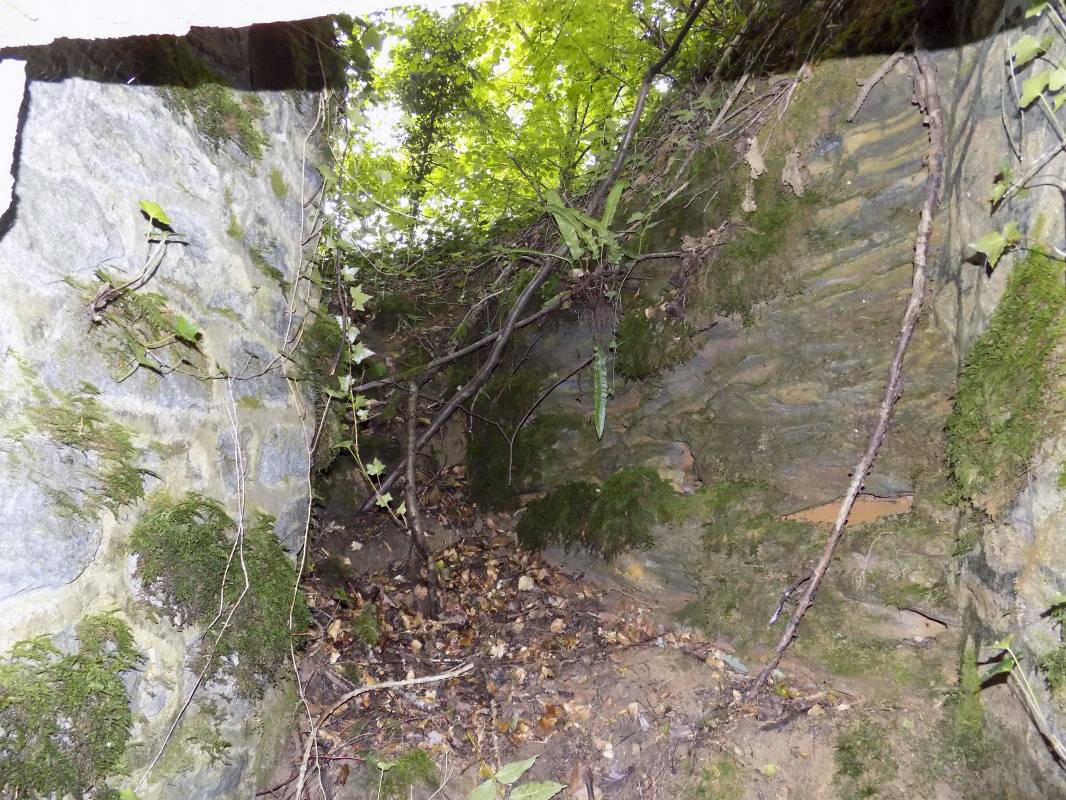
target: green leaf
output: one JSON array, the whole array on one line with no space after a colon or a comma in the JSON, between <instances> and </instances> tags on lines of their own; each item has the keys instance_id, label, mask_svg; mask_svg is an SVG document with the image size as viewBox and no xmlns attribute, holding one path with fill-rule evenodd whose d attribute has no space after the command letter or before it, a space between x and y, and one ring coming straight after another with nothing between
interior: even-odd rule
<instances>
[{"instance_id":1,"label":"green leaf","mask_svg":"<svg viewBox=\"0 0 1066 800\"><path fill-rule=\"evenodd\" d=\"M387 492L386 493L378 495L375 502L378 507L386 508L392 502L392 498L391 493Z\"/></svg>"},{"instance_id":2,"label":"green leaf","mask_svg":"<svg viewBox=\"0 0 1066 800\"><path fill-rule=\"evenodd\" d=\"M377 768L383 772L390 770L396 766L398 762L394 761L382 761L378 760L375 765Z\"/></svg>"},{"instance_id":3,"label":"green leaf","mask_svg":"<svg viewBox=\"0 0 1066 800\"><path fill-rule=\"evenodd\" d=\"M607 379L607 363L606 354L602 348L596 346L595 350L594 373L594 419L597 438L602 439L606 421L608 396Z\"/></svg>"},{"instance_id":4,"label":"green leaf","mask_svg":"<svg viewBox=\"0 0 1066 800\"><path fill-rule=\"evenodd\" d=\"M1049 608L1052 608L1063 605L1066 605L1066 593L1060 593L1051 599L1049 603Z\"/></svg>"},{"instance_id":5,"label":"green leaf","mask_svg":"<svg viewBox=\"0 0 1066 800\"><path fill-rule=\"evenodd\" d=\"M994 183L993 191L990 199L992 207L995 207L1002 199L1009 187L1007 180L1001 180Z\"/></svg>"},{"instance_id":6,"label":"green leaf","mask_svg":"<svg viewBox=\"0 0 1066 800\"><path fill-rule=\"evenodd\" d=\"M1042 2L1037 2L1026 11L1025 18L1028 19L1041 16L1050 4L1045 0Z\"/></svg>"},{"instance_id":7,"label":"green leaf","mask_svg":"<svg viewBox=\"0 0 1066 800\"><path fill-rule=\"evenodd\" d=\"M496 781L503 784L508 785L515 783L523 774L531 768L537 759L537 755L530 758L519 761L510 762L500 767L494 776Z\"/></svg>"},{"instance_id":8,"label":"green leaf","mask_svg":"<svg viewBox=\"0 0 1066 800\"><path fill-rule=\"evenodd\" d=\"M139 800L134 790L128 789L123 789L118 792L118 800Z\"/></svg>"},{"instance_id":9,"label":"green leaf","mask_svg":"<svg viewBox=\"0 0 1066 800\"><path fill-rule=\"evenodd\" d=\"M1011 49L1010 53L1013 58L1015 69L1019 70L1027 65L1047 49L1047 44L1029 34L1025 34L1014 45Z\"/></svg>"},{"instance_id":10,"label":"green leaf","mask_svg":"<svg viewBox=\"0 0 1066 800\"><path fill-rule=\"evenodd\" d=\"M364 343L360 342L352 348L351 355L350 357L352 362L358 365L367 358L375 354L374 351L370 350Z\"/></svg>"},{"instance_id":11,"label":"green leaf","mask_svg":"<svg viewBox=\"0 0 1066 800\"><path fill-rule=\"evenodd\" d=\"M1051 73L1048 69L1040 72L1035 73L1025 80L1022 85L1022 93L1019 103L1019 107L1025 108L1032 104L1042 93L1047 88Z\"/></svg>"},{"instance_id":12,"label":"green leaf","mask_svg":"<svg viewBox=\"0 0 1066 800\"><path fill-rule=\"evenodd\" d=\"M361 285L361 284L350 288L349 292L352 300L353 306L355 311L365 311L365 303L370 300L372 297L364 292Z\"/></svg>"},{"instance_id":13,"label":"green leaf","mask_svg":"<svg viewBox=\"0 0 1066 800\"><path fill-rule=\"evenodd\" d=\"M990 267L994 268L1002 256L1008 244L1006 237L998 231L993 231L986 234L971 245L978 251L985 254L987 260Z\"/></svg>"},{"instance_id":14,"label":"green leaf","mask_svg":"<svg viewBox=\"0 0 1066 800\"><path fill-rule=\"evenodd\" d=\"M1058 92L1066 86L1066 68L1060 67L1051 72L1048 79L1048 89L1052 92Z\"/></svg>"},{"instance_id":15,"label":"green leaf","mask_svg":"<svg viewBox=\"0 0 1066 800\"><path fill-rule=\"evenodd\" d=\"M538 782L532 782L516 786L509 795L509 800L549 800L566 787L562 784L552 781L540 781Z\"/></svg>"},{"instance_id":16,"label":"green leaf","mask_svg":"<svg viewBox=\"0 0 1066 800\"><path fill-rule=\"evenodd\" d=\"M191 344L195 345L202 334L196 326L183 317L177 316L173 321L172 328L179 338Z\"/></svg>"},{"instance_id":17,"label":"green leaf","mask_svg":"<svg viewBox=\"0 0 1066 800\"><path fill-rule=\"evenodd\" d=\"M1009 245L1015 245L1020 242L1022 238L1022 234L1016 222L1012 220L1013 221L1008 222L1002 234Z\"/></svg>"},{"instance_id":18,"label":"green leaf","mask_svg":"<svg viewBox=\"0 0 1066 800\"><path fill-rule=\"evenodd\" d=\"M497 796L496 785L491 779L484 782L471 791L468 795L467 800L496 800Z\"/></svg>"},{"instance_id":19,"label":"green leaf","mask_svg":"<svg viewBox=\"0 0 1066 800\"><path fill-rule=\"evenodd\" d=\"M605 228L611 225L616 212L621 195L625 188L625 183L620 181L613 185L606 201L605 209L601 221Z\"/></svg>"},{"instance_id":20,"label":"green leaf","mask_svg":"<svg viewBox=\"0 0 1066 800\"><path fill-rule=\"evenodd\" d=\"M988 646L989 649L996 650L1005 650L1011 647L1014 637L1013 633L1004 638Z\"/></svg>"},{"instance_id":21,"label":"green leaf","mask_svg":"<svg viewBox=\"0 0 1066 800\"><path fill-rule=\"evenodd\" d=\"M383 463L376 457L375 457L370 464L366 466L366 471L369 476L375 477L381 475L385 468Z\"/></svg>"},{"instance_id":22,"label":"green leaf","mask_svg":"<svg viewBox=\"0 0 1066 800\"><path fill-rule=\"evenodd\" d=\"M150 219L167 226L171 226L171 220L159 204L151 201L140 200L140 207L144 214Z\"/></svg>"},{"instance_id":23,"label":"green leaf","mask_svg":"<svg viewBox=\"0 0 1066 800\"><path fill-rule=\"evenodd\" d=\"M1007 674L1011 673L1016 665L1016 663L1012 656L1008 655L1001 661L995 665L983 676L982 681L986 681L995 676L1006 673Z\"/></svg>"}]
</instances>

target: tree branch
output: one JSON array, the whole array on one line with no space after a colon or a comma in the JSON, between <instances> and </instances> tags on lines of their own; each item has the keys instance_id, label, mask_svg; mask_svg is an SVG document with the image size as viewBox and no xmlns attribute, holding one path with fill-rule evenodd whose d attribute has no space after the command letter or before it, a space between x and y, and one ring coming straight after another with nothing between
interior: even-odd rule
<instances>
[{"instance_id":1,"label":"tree branch","mask_svg":"<svg viewBox=\"0 0 1066 800\"><path fill-rule=\"evenodd\" d=\"M865 452L853 471L852 480L840 507L833 529L809 582L768 662L745 694L747 700L753 699L775 669L794 638L800 621L813 603L814 597L827 571L853 505L884 438L893 408L902 391L903 358L919 318L927 286L927 266L934 215L940 202L944 171L944 125L936 81L935 66L927 51L917 47L914 56L920 72L916 85L918 101L925 113L925 121L929 128L928 174L924 201L917 231L913 263L912 286L876 424L870 435Z\"/></svg>"}]
</instances>

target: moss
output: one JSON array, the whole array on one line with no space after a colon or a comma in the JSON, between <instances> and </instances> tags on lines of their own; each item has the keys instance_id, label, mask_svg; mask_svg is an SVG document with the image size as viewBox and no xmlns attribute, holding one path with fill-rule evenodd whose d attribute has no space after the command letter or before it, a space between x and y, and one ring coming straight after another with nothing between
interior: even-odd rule
<instances>
[{"instance_id":1,"label":"moss","mask_svg":"<svg viewBox=\"0 0 1066 800\"><path fill-rule=\"evenodd\" d=\"M58 444L73 448L96 457L97 463L91 476L92 485L83 496L75 497L65 490L53 489L50 493L54 501L72 514L87 518L103 507L114 513L122 506L133 504L144 495L143 481L147 472L133 465L137 454L128 430L109 418L98 400L99 390L91 384L83 382L71 391L53 391L38 387L34 388L35 404L28 409L30 419L35 429Z\"/></svg>"},{"instance_id":2,"label":"moss","mask_svg":"<svg viewBox=\"0 0 1066 800\"><path fill-rule=\"evenodd\" d=\"M246 395L237 402L238 407L243 410L250 411L258 410L264 408L264 403L260 397L253 395Z\"/></svg>"},{"instance_id":3,"label":"moss","mask_svg":"<svg viewBox=\"0 0 1066 800\"><path fill-rule=\"evenodd\" d=\"M692 331L691 326L681 320L670 318L649 320L642 309L634 309L621 318L615 335L618 342L615 365L620 375L635 380L642 380L656 377L666 370L689 359L695 350L691 340Z\"/></svg>"},{"instance_id":4,"label":"moss","mask_svg":"<svg viewBox=\"0 0 1066 800\"><path fill-rule=\"evenodd\" d=\"M1055 352L1064 331L1063 307L1066 300L1061 265L1041 253L1033 252L1014 267L1005 292L987 328L971 350L959 380L954 407L948 423L948 454L958 494L995 517L1016 493L1028 465L1045 432L1049 406L1049 396L1060 372Z\"/></svg>"},{"instance_id":5,"label":"moss","mask_svg":"<svg viewBox=\"0 0 1066 800\"><path fill-rule=\"evenodd\" d=\"M685 788L681 796L682 800L739 800L743 795L743 767L736 758L728 754L724 754L709 765L702 767L698 782Z\"/></svg>"},{"instance_id":6,"label":"moss","mask_svg":"<svg viewBox=\"0 0 1066 800\"><path fill-rule=\"evenodd\" d=\"M522 493L530 491L540 478L553 444L563 430L579 430L586 424L580 416L571 414L540 414L530 419L518 430L519 424L540 396L545 381L542 376L519 371L514 374L499 374L487 383L474 410L479 413L472 421L466 457L469 490L472 498L484 509L499 509L513 507ZM513 436L513 445L508 439Z\"/></svg>"},{"instance_id":7,"label":"moss","mask_svg":"<svg viewBox=\"0 0 1066 800\"><path fill-rule=\"evenodd\" d=\"M352 627L353 635L367 647L374 647L378 642L380 638L377 615L378 611L376 604L369 602L353 620Z\"/></svg>"},{"instance_id":8,"label":"moss","mask_svg":"<svg viewBox=\"0 0 1066 800\"><path fill-rule=\"evenodd\" d=\"M261 158L263 149L268 143L268 139L256 126L266 115L262 99L253 93L239 93L223 85L218 77L204 70L191 85L169 87L162 92L165 103L176 111L190 115L198 132L217 148L228 142L233 142L254 162Z\"/></svg>"},{"instance_id":9,"label":"moss","mask_svg":"<svg viewBox=\"0 0 1066 800\"><path fill-rule=\"evenodd\" d=\"M834 57L889 52L905 46L911 40L915 27L919 21L922 3L918 0L890 0L889 2L869 3L856 3L851 7L840 31L833 38L825 55Z\"/></svg>"},{"instance_id":10,"label":"moss","mask_svg":"<svg viewBox=\"0 0 1066 800\"><path fill-rule=\"evenodd\" d=\"M653 526L667 517L669 502L673 493L670 485L649 467L633 467L620 470L607 479L599 489L588 483L574 482L564 484L546 496L529 504L516 529L519 542L528 549L540 549L553 543L568 549L578 547L608 561L625 551L650 547L654 542L651 532Z\"/></svg>"},{"instance_id":11,"label":"moss","mask_svg":"<svg viewBox=\"0 0 1066 800\"><path fill-rule=\"evenodd\" d=\"M382 800L402 800L411 796L412 788L419 787L435 789L439 786L436 768L426 751L414 748L392 759L382 757L367 759L376 765L380 773L376 776L379 788L379 795Z\"/></svg>"},{"instance_id":12,"label":"moss","mask_svg":"<svg viewBox=\"0 0 1066 800\"><path fill-rule=\"evenodd\" d=\"M218 503L190 493L177 502L161 494L133 530L128 549L138 557L137 574L149 592L193 624L204 625L216 619L220 587L227 607L236 602L245 590L244 571L248 577L248 587L213 655L201 654L203 658L211 657L209 675L232 674L243 694L257 697L288 658L290 637L288 619L296 573L273 533L273 518L257 512L244 532L241 550L234 553L236 525ZM301 594L294 609L292 634L304 631L308 624L308 610Z\"/></svg>"},{"instance_id":13,"label":"moss","mask_svg":"<svg viewBox=\"0 0 1066 800\"><path fill-rule=\"evenodd\" d=\"M374 329L384 333L391 333L395 331L403 320L420 320L420 315L417 305L408 295L395 292L387 292L374 299L374 314L371 324Z\"/></svg>"},{"instance_id":14,"label":"moss","mask_svg":"<svg viewBox=\"0 0 1066 800\"><path fill-rule=\"evenodd\" d=\"M243 241L245 235L244 231L237 218L235 213L230 209L229 216L229 222L227 228L227 235L236 241Z\"/></svg>"},{"instance_id":15,"label":"moss","mask_svg":"<svg viewBox=\"0 0 1066 800\"><path fill-rule=\"evenodd\" d=\"M284 272L280 269L271 264L264 253L264 249L258 246L250 245L247 248L249 256L256 267L261 273L278 284L281 288L285 289L287 285Z\"/></svg>"},{"instance_id":16,"label":"moss","mask_svg":"<svg viewBox=\"0 0 1066 800\"><path fill-rule=\"evenodd\" d=\"M1042 657L1040 661L1040 666L1046 677L1049 689L1060 707L1066 706L1066 603L1058 603L1050 608L1050 616L1059 625L1060 644Z\"/></svg>"},{"instance_id":17,"label":"moss","mask_svg":"<svg viewBox=\"0 0 1066 800\"><path fill-rule=\"evenodd\" d=\"M276 197L280 200L286 199L289 189L280 171L276 168L271 170L269 177L271 187Z\"/></svg>"},{"instance_id":18,"label":"moss","mask_svg":"<svg viewBox=\"0 0 1066 800\"><path fill-rule=\"evenodd\" d=\"M243 320L238 312L231 308L226 306L209 306L207 310L218 315L223 317L232 322L243 326Z\"/></svg>"},{"instance_id":19,"label":"moss","mask_svg":"<svg viewBox=\"0 0 1066 800\"><path fill-rule=\"evenodd\" d=\"M897 773L897 763L887 744L887 731L880 724L869 718L862 718L845 727L837 736L834 751L834 784L841 800L855 800L880 796L893 796L882 792Z\"/></svg>"},{"instance_id":20,"label":"moss","mask_svg":"<svg viewBox=\"0 0 1066 800\"><path fill-rule=\"evenodd\" d=\"M13 797L34 796L60 796L109 795L104 779L118 769L129 739L132 718L122 673L134 668L138 659L129 626L111 614L85 617L76 628L78 643L76 651L65 654L44 637L16 643L9 658L0 663L0 794Z\"/></svg>"},{"instance_id":21,"label":"moss","mask_svg":"<svg viewBox=\"0 0 1066 800\"><path fill-rule=\"evenodd\" d=\"M321 310L313 313L313 318L307 323L300 340L300 345L294 356L298 369L298 379L308 381L318 387L323 387L334 371L344 339L340 325L335 317Z\"/></svg>"},{"instance_id":22,"label":"moss","mask_svg":"<svg viewBox=\"0 0 1066 800\"><path fill-rule=\"evenodd\" d=\"M958 687L948 696L945 706L946 731L954 755L969 766L976 767L985 761L989 748L989 742L986 734L984 706L981 697L981 679L978 668L976 649L971 642L964 649L960 658Z\"/></svg>"}]
</instances>

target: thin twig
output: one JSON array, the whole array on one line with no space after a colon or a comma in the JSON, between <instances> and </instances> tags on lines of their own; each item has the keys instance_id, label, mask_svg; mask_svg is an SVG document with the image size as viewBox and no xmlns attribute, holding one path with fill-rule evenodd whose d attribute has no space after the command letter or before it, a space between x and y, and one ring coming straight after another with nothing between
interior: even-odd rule
<instances>
[{"instance_id":1,"label":"thin twig","mask_svg":"<svg viewBox=\"0 0 1066 800\"><path fill-rule=\"evenodd\" d=\"M864 104L873 88L884 79L887 75L904 56L903 52L899 51L892 54L885 60L873 75L860 83L860 89L855 102L847 117L847 122L852 122Z\"/></svg>"},{"instance_id":2,"label":"thin twig","mask_svg":"<svg viewBox=\"0 0 1066 800\"><path fill-rule=\"evenodd\" d=\"M458 677L473 669L473 664L467 664L458 668L439 674L417 678L391 681L361 686L345 694L315 721L308 734L304 749L295 795L298 800L302 794L306 779L307 767L310 757L311 750L317 738L317 732L328 719L352 700L368 692L438 682Z\"/></svg>"},{"instance_id":3,"label":"thin twig","mask_svg":"<svg viewBox=\"0 0 1066 800\"><path fill-rule=\"evenodd\" d=\"M809 608L829 566L856 498L882 443L892 411L902 391L903 358L919 318L927 286L927 266L934 216L940 202L944 171L944 126L933 61L926 50L916 47L914 56L918 66L919 75L916 81L917 97L924 111L929 131L928 175L923 206L916 236L911 292L902 323L876 425L870 434L866 450L854 469L850 486L841 503L834 527L809 583L771 656L769 661L746 692L745 699L752 700L778 665L785 651L794 639L798 625Z\"/></svg>"},{"instance_id":4,"label":"thin twig","mask_svg":"<svg viewBox=\"0 0 1066 800\"><path fill-rule=\"evenodd\" d=\"M434 563L426 539L418 506L416 475L417 437L417 417L419 386L418 381L411 381L407 405L407 456L405 493L406 497L406 511L405 520L408 525L413 552L418 554L427 571L428 611L425 616L430 619L434 618L438 610Z\"/></svg>"}]
</instances>

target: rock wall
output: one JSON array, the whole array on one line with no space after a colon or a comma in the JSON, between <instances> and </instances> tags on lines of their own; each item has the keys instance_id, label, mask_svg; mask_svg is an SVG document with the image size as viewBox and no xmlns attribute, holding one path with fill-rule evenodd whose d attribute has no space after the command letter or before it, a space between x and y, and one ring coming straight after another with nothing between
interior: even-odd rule
<instances>
[{"instance_id":1,"label":"rock wall","mask_svg":"<svg viewBox=\"0 0 1066 800\"><path fill-rule=\"evenodd\" d=\"M281 671L251 691L242 691L224 669L214 670L188 710L183 708L198 679L201 655L216 634L165 603L174 591L144 584L145 555L130 548L130 534L148 513L190 497L217 505L227 522L208 532L232 543L234 530L269 525L290 554L281 564L267 545L279 573L293 575L308 513L311 399L294 368L317 296L307 273L319 180L321 113L311 34L330 36L330 28L307 24L98 43L66 41L55 46L6 54L28 59L29 82L17 148L16 204L0 223L0 272L5 288L0 308L0 649L0 677L0 795L98 788L105 779L123 786L140 782L173 723L183 715L166 751L137 793L143 798L249 797L296 707ZM27 741L14 721L30 707L16 689L44 667L88 644L77 625L100 614L131 633L137 666L121 675L132 713L129 745L118 730L105 756L52 736L78 777L21 774L49 743L45 733ZM98 732L105 723L91 718L72 723L61 702L36 723ZM27 660L25 645L37 636L59 649ZM217 604L220 585L201 588Z\"/></svg>"},{"instance_id":2,"label":"rock wall","mask_svg":"<svg viewBox=\"0 0 1066 800\"><path fill-rule=\"evenodd\" d=\"M728 635L741 651L758 655L777 638L763 627L784 586L811 567L824 535L779 519L781 514L841 496L874 418L910 281L913 240L925 177L926 134L903 67L897 67L874 89L854 124L844 121L859 82L874 72L885 54L820 61L797 91L766 156L769 173L758 179L776 187L786 150L794 147L811 175L809 196L782 200L756 188L757 211L742 215L722 171L744 151L697 145L677 183L689 181L674 204L655 214L656 229L641 245L644 251L671 251L731 220L727 235L745 247L726 245L703 269L733 292L738 257L758 255L740 266L741 273L768 291L747 314L716 307L713 293L689 302L696 332L658 323L657 332L692 338L691 350L658 374L630 381L618 370L602 443L588 432L592 401L589 380L568 379L539 407L550 446L545 455L512 458L539 466L519 490L544 490L576 478L602 481L624 467L652 465L687 498L688 510L662 519L653 548L606 564L582 556L555 554L602 576L658 593L690 620ZM912 512L858 529L849 537L795 649L843 679L879 676L879 688L962 697L954 687L996 654L987 645L1010 634L1047 726L1043 732L1001 675L978 694L992 743L980 760L995 767L983 777L1011 797L1065 797L1066 779L1043 734L1063 735L1061 596L1065 588L1066 432L1062 420L1063 291L1060 262L1017 247L990 271L972 244L1013 220L1025 234L1023 245L1062 247L1064 221L1059 160L1050 161L1049 179L991 212L989 198L1005 160L1015 180L1060 140L1036 104L1019 120L1014 86L1005 69L1006 54L1021 35L1051 36L1053 54L1065 45L1049 18L1025 18L1026 3L974 2L943 9L941 37L955 40L935 52L949 141L945 199L936 223L930 297L905 364L905 391L865 490L878 495L916 495ZM526 342L549 384L604 335L585 312ZM636 307L653 315L680 263L665 259L636 267ZM944 640L959 638L937 658L927 643L941 633L922 626L912 612L947 626ZM676 345L660 337L655 346L665 353ZM942 732L942 748L963 747Z\"/></svg>"}]
</instances>

